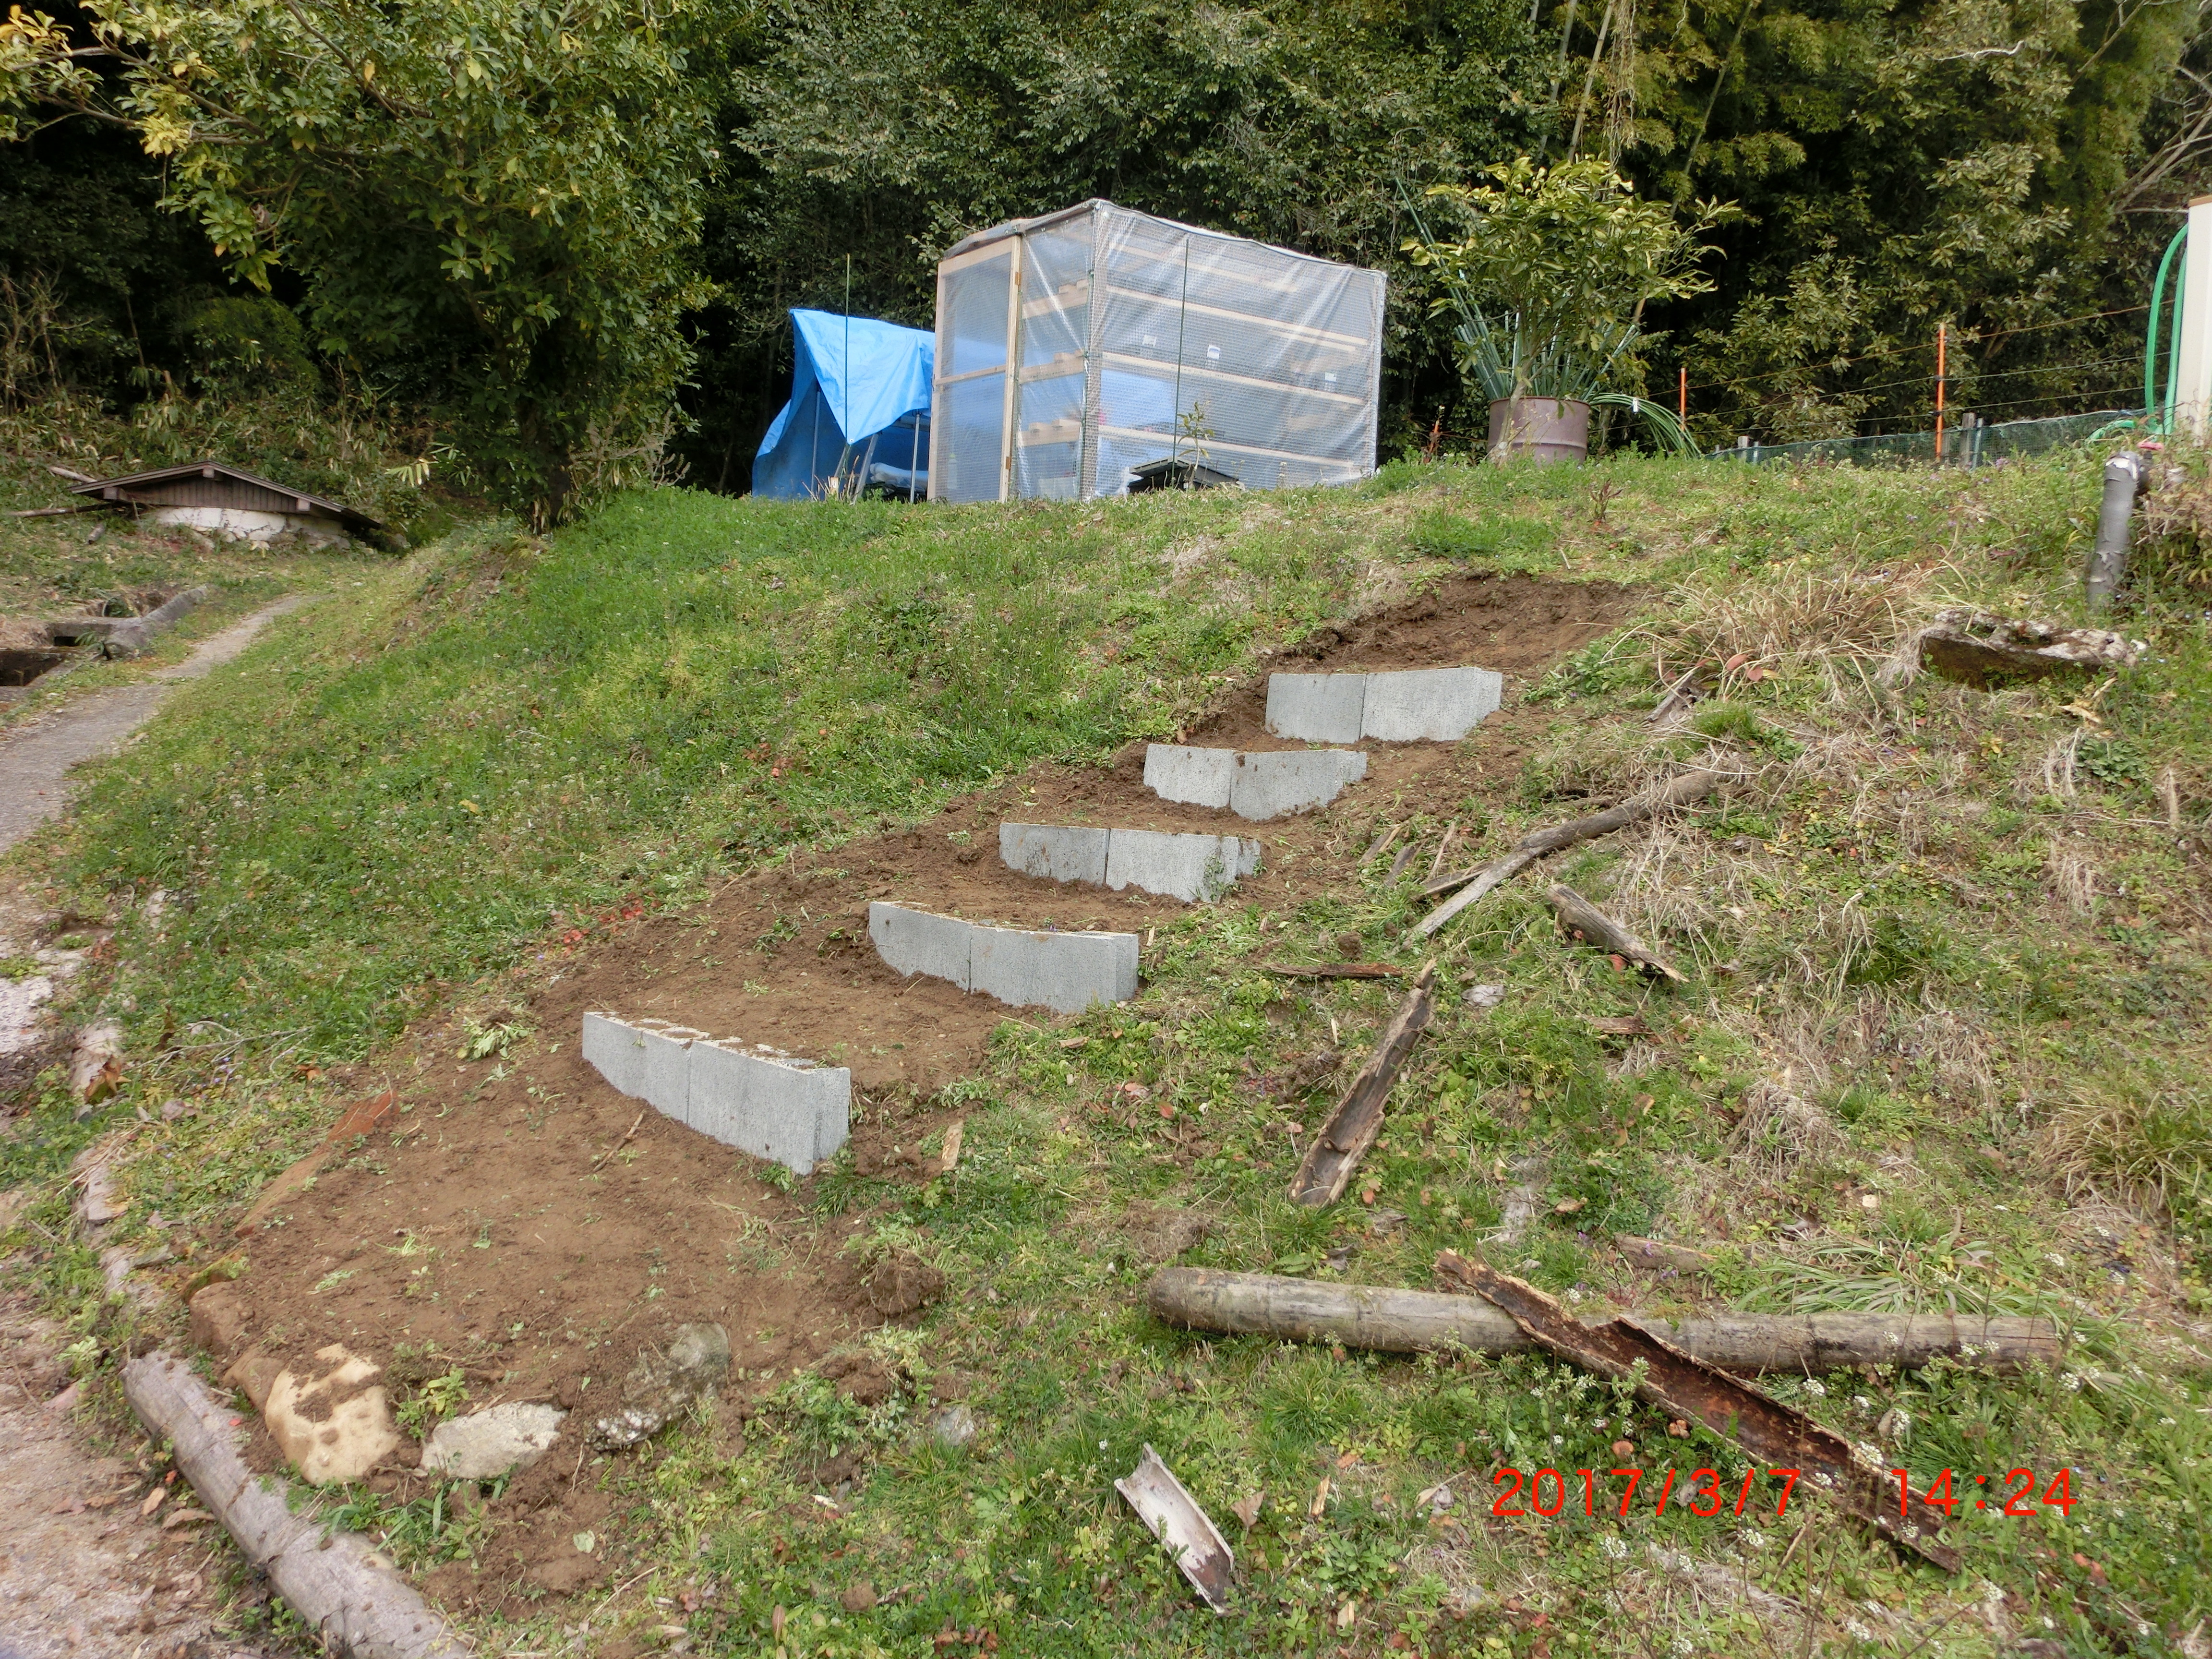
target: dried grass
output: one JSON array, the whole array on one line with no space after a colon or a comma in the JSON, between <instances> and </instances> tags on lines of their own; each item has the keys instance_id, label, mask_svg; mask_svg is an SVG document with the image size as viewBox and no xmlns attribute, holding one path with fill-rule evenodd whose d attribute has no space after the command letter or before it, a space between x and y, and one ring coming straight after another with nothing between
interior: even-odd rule
<instances>
[{"instance_id":1,"label":"dried grass","mask_svg":"<svg viewBox=\"0 0 2212 1659\"><path fill-rule=\"evenodd\" d=\"M1757 584L1686 583L1673 594L1675 633L1699 654L1723 663L1736 656L1777 669L1814 668L1832 673L1836 659L1888 657L1917 617L1937 608L1932 592L1937 568L1903 567L1893 569L1847 568ZM1839 694L1846 681L1832 678Z\"/></svg>"},{"instance_id":2,"label":"dried grass","mask_svg":"<svg viewBox=\"0 0 2212 1659\"><path fill-rule=\"evenodd\" d=\"M2080 845L2053 839L2048 845L2045 855L2045 884L2055 899L2072 914L2086 917L2094 913L2100 875Z\"/></svg>"},{"instance_id":3,"label":"dried grass","mask_svg":"<svg viewBox=\"0 0 2212 1659\"><path fill-rule=\"evenodd\" d=\"M2072 1102L2054 1112L2043 1131L2044 1146L2071 1194L2093 1194L2154 1212L2200 1216L2212 1198L2212 1100L2203 1091L2169 1088L2160 1078L2131 1077L2089 1081Z\"/></svg>"},{"instance_id":4,"label":"dried grass","mask_svg":"<svg viewBox=\"0 0 2212 1659\"><path fill-rule=\"evenodd\" d=\"M1786 1069L1781 1081L1762 1080L1747 1092L1743 1114L1726 1144L1731 1169L1757 1181L1771 1184L1788 1176L1805 1163L1838 1156L1848 1148L1846 1138L1825 1110L1790 1088L1791 1073Z\"/></svg>"}]
</instances>

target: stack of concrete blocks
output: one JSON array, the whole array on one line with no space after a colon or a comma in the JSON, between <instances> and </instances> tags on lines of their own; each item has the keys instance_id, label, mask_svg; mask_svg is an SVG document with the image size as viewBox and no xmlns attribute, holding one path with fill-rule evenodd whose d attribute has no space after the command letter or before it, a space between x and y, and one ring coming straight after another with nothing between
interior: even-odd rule
<instances>
[{"instance_id":1,"label":"stack of concrete blocks","mask_svg":"<svg viewBox=\"0 0 2212 1659\"><path fill-rule=\"evenodd\" d=\"M1135 996L1138 979L1139 938L1133 933L1030 931L984 925L877 901L868 907L871 939L884 963L902 975L925 974L951 982L964 992L982 992L1013 1006L1043 1006L1062 1013L1079 1013L1095 1005L1119 1003Z\"/></svg>"},{"instance_id":2,"label":"stack of concrete blocks","mask_svg":"<svg viewBox=\"0 0 2212 1659\"><path fill-rule=\"evenodd\" d=\"M1369 673L1271 675L1265 720L1268 731L1281 738L1319 743L1350 743L1368 739L1392 742L1456 741L1501 706L1502 676L1475 666Z\"/></svg>"},{"instance_id":3,"label":"stack of concrete blocks","mask_svg":"<svg viewBox=\"0 0 2212 1659\"><path fill-rule=\"evenodd\" d=\"M704 1032L656 1019L626 1020L607 1013L585 1013L582 1023L582 1054L617 1090L726 1145L783 1164L802 1177L842 1147L849 1133L850 1073L848 1068L823 1066L765 1045L711 1038Z\"/></svg>"},{"instance_id":4,"label":"stack of concrete blocks","mask_svg":"<svg viewBox=\"0 0 2212 1659\"><path fill-rule=\"evenodd\" d=\"M1146 750L1144 782L1160 799L1228 810L1248 821L1260 822L1326 805L1366 774L1369 758L1361 750L1336 749L1249 752L1153 744Z\"/></svg>"},{"instance_id":5,"label":"stack of concrete blocks","mask_svg":"<svg viewBox=\"0 0 2212 1659\"><path fill-rule=\"evenodd\" d=\"M1131 887L1188 902L1212 902L1240 878L1258 872L1262 849L1259 842L1231 836L1089 827L1001 823L1000 840L1002 860L1010 868L1039 878L1103 884L1117 892Z\"/></svg>"}]
</instances>

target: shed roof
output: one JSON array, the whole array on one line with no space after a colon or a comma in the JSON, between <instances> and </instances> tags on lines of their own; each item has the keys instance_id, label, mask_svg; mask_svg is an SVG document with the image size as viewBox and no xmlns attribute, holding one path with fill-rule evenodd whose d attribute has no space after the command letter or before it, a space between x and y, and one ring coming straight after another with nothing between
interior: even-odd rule
<instances>
[{"instance_id":1,"label":"shed roof","mask_svg":"<svg viewBox=\"0 0 2212 1659\"><path fill-rule=\"evenodd\" d=\"M338 520L349 529L381 532L385 526L371 517L339 503L271 481L234 466L211 460L202 460L111 478L94 480L70 486L71 494L107 501L140 501L147 493L165 485L191 482L222 480L283 497L294 504L288 511Z\"/></svg>"}]
</instances>

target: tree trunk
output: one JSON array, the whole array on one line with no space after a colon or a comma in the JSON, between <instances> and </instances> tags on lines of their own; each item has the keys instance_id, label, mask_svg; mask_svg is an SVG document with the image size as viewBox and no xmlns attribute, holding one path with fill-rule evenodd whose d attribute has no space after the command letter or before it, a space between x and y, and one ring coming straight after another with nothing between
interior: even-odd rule
<instances>
[{"instance_id":1,"label":"tree trunk","mask_svg":"<svg viewBox=\"0 0 2212 1659\"><path fill-rule=\"evenodd\" d=\"M275 1589L333 1652L355 1659L467 1659L469 1650L420 1595L357 1534L333 1530L289 1508L282 1479L255 1477L240 1455L240 1418L214 1395L186 1364L158 1351L125 1364L123 1387L131 1407L155 1438L172 1443L173 1461L209 1510L227 1528L244 1554L267 1574Z\"/></svg>"},{"instance_id":2,"label":"tree trunk","mask_svg":"<svg viewBox=\"0 0 2212 1659\"><path fill-rule=\"evenodd\" d=\"M1320 1282L1273 1275L1169 1267L1155 1275L1146 1291L1151 1311L1167 1322L1206 1330L1339 1344L1386 1352L1409 1352L1456 1347L1492 1355L1534 1346L1508 1313L1480 1297ZM1941 1354L1981 1370L2008 1371L2061 1358L2057 1332L2049 1321L1973 1316L1818 1313L1801 1316L1729 1314L1693 1321L1638 1320L1666 1341L1717 1367L1732 1371L1819 1373L1866 1364L1918 1368Z\"/></svg>"}]
</instances>

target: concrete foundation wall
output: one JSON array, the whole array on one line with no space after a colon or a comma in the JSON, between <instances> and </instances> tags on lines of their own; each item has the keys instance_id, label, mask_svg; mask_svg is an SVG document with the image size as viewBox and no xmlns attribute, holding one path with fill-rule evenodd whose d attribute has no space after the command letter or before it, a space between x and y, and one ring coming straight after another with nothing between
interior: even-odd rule
<instances>
[{"instance_id":1,"label":"concrete foundation wall","mask_svg":"<svg viewBox=\"0 0 2212 1659\"><path fill-rule=\"evenodd\" d=\"M1079 1012L1096 1004L1124 1001L1137 994L1139 939L1133 933L1030 931L988 926L876 901L869 908L870 933L884 962L899 973L929 975L1017 1006L1045 1006L1060 1012Z\"/></svg>"},{"instance_id":2,"label":"concrete foundation wall","mask_svg":"<svg viewBox=\"0 0 2212 1659\"><path fill-rule=\"evenodd\" d=\"M343 544L348 539L343 532L331 522L309 514L274 513L246 508L201 506L175 506L154 508L147 516L155 523L200 529L221 538L265 544L289 533L318 546Z\"/></svg>"},{"instance_id":3,"label":"concrete foundation wall","mask_svg":"<svg viewBox=\"0 0 2212 1659\"><path fill-rule=\"evenodd\" d=\"M1267 730L1282 738L1325 743L1349 743L1364 738L1385 741L1457 741L1501 705L1503 677L1492 671L1470 666L1361 674L1271 675L1266 718Z\"/></svg>"},{"instance_id":4,"label":"concrete foundation wall","mask_svg":"<svg viewBox=\"0 0 2212 1659\"><path fill-rule=\"evenodd\" d=\"M618 1091L727 1146L783 1164L803 1176L842 1146L849 1131L850 1073L847 1068L821 1066L761 1045L707 1037L705 1033L653 1019L625 1020L606 1012L584 1015L581 1048L585 1058Z\"/></svg>"}]
</instances>

